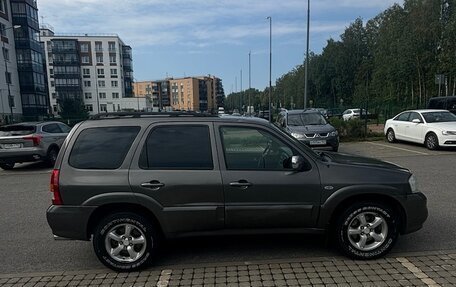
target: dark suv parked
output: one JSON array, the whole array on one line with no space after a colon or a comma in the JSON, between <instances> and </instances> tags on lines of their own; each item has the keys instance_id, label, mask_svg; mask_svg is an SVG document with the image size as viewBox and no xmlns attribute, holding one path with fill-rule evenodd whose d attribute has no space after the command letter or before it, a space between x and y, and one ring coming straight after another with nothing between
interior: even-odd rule
<instances>
[{"instance_id":1,"label":"dark suv parked","mask_svg":"<svg viewBox=\"0 0 456 287\"><path fill-rule=\"evenodd\" d=\"M456 114L456 96L450 96L446 97L434 97L429 100L427 108L430 109L444 109L449 111L454 114Z\"/></svg>"},{"instance_id":2,"label":"dark suv parked","mask_svg":"<svg viewBox=\"0 0 456 287\"><path fill-rule=\"evenodd\" d=\"M103 264L117 271L130 271L144 267L154 258L161 239L184 236L243 233L326 232L343 253L354 258L369 259L384 255L392 248L399 235L419 230L427 217L426 197L417 191L415 179L409 170L378 160L324 152L316 153L267 121L255 118L210 116L182 112L178 113L119 113L99 115L74 127L61 149L51 179L52 204L47 212L47 219L55 236L83 240L93 240L94 251Z\"/></svg>"},{"instance_id":3,"label":"dark suv parked","mask_svg":"<svg viewBox=\"0 0 456 287\"><path fill-rule=\"evenodd\" d=\"M320 110L314 109L308 109L304 110L291 110L289 111L285 110L279 113L277 120L277 125L287 133L291 135L300 141L312 147L331 147L334 152L338 151L339 145L339 136L337 130L327 122L324 116L322 115Z\"/></svg>"}]
</instances>

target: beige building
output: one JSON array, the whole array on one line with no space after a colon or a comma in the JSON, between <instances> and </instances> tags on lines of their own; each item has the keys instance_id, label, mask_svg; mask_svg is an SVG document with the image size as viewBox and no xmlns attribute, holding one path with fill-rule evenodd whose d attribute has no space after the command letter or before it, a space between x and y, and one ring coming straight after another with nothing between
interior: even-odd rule
<instances>
[{"instance_id":1,"label":"beige building","mask_svg":"<svg viewBox=\"0 0 456 287\"><path fill-rule=\"evenodd\" d=\"M135 82L133 86L134 93L136 97L150 97L154 104L154 108L158 108L161 110L186 110L206 112L215 112L223 101L224 94L220 79L214 76L202 76L200 77L168 78L164 80Z\"/></svg>"}]
</instances>

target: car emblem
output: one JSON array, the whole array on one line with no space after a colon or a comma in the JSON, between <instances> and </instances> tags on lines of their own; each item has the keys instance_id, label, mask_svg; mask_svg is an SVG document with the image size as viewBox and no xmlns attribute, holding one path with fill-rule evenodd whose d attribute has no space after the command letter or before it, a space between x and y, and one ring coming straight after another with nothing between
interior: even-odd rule
<instances>
[{"instance_id":1,"label":"car emblem","mask_svg":"<svg viewBox=\"0 0 456 287\"><path fill-rule=\"evenodd\" d=\"M317 133L316 132L315 137L319 137L321 136Z\"/></svg>"}]
</instances>

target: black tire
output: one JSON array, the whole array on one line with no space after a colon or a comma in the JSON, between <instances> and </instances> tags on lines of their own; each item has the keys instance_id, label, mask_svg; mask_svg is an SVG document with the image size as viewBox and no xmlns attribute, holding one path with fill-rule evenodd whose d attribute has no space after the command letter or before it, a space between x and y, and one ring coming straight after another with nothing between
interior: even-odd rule
<instances>
[{"instance_id":1,"label":"black tire","mask_svg":"<svg viewBox=\"0 0 456 287\"><path fill-rule=\"evenodd\" d=\"M98 258L104 265L113 270L120 272L130 272L144 268L148 266L153 258L158 246L159 238L157 231L147 219L134 213L126 212L112 214L100 221L94 232L93 241L94 250ZM121 262L112 257L108 252L106 244L106 239L109 232L117 226L121 226L124 224L128 224L134 226L133 232L143 232L145 239L145 247L143 253L132 262ZM122 246L124 248L121 252L128 254L125 246L123 243L116 246L118 247ZM110 241L110 244L116 244L116 241ZM136 244L133 248L137 248ZM136 236L132 234L133 237Z\"/></svg>"},{"instance_id":2,"label":"black tire","mask_svg":"<svg viewBox=\"0 0 456 287\"><path fill-rule=\"evenodd\" d=\"M46 161L47 164L52 167L54 166L59 152L59 149L55 147L52 147L48 152L47 154Z\"/></svg>"},{"instance_id":3,"label":"black tire","mask_svg":"<svg viewBox=\"0 0 456 287\"><path fill-rule=\"evenodd\" d=\"M438 137L433 133L430 133L426 135L425 142L425 146L430 150L437 150L439 147Z\"/></svg>"},{"instance_id":4,"label":"black tire","mask_svg":"<svg viewBox=\"0 0 456 287\"><path fill-rule=\"evenodd\" d=\"M16 163L2 163L1 165L0 163L0 168L2 168L4 170L12 170L14 168L15 164Z\"/></svg>"},{"instance_id":5,"label":"black tire","mask_svg":"<svg viewBox=\"0 0 456 287\"><path fill-rule=\"evenodd\" d=\"M394 130L390 128L390 129L387 130L386 138L389 143L394 143L398 140L396 140Z\"/></svg>"},{"instance_id":6,"label":"black tire","mask_svg":"<svg viewBox=\"0 0 456 287\"><path fill-rule=\"evenodd\" d=\"M352 205L348 208L339 216L335 226L335 234L339 250L346 255L354 259L365 259L365 260L378 258L383 256L389 252L397 241L398 235L398 219L392 209L386 205L372 202L360 202ZM372 242L369 244L379 244L379 245L370 250L362 250L356 247L356 236L359 236L358 244L361 240L361 234L357 235L353 235L349 239L348 231L349 225L354 223L356 224L357 217L362 214L365 214L371 216L377 216L382 218L386 226L386 235L383 241L376 242L373 237L367 236L366 246L368 247L367 243ZM383 225L376 228L382 228L383 231L385 226ZM367 220L367 224L372 223L365 217ZM373 229L376 234L378 229ZM366 230L361 228L358 230Z\"/></svg>"}]
</instances>

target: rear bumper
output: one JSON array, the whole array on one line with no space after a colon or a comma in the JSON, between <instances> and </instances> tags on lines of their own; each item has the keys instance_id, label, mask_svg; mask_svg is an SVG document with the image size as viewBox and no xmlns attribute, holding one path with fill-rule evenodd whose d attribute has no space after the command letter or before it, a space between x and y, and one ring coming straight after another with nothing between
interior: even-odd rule
<instances>
[{"instance_id":1,"label":"rear bumper","mask_svg":"<svg viewBox=\"0 0 456 287\"><path fill-rule=\"evenodd\" d=\"M42 149L38 148L23 148L19 150L15 149L16 150L10 150L0 149L0 163L5 162L11 163L26 162L31 162L45 159L46 157L46 153L47 152Z\"/></svg>"},{"instance_id":2,"label":"rear bumper","mask_svg":"<svg viewBox=\"0 0 456 287\"><path fill-rule=\"evenodd\" d=\"M406 200L402 203L406 214L406 223L403 227L402 233L405 234L411 233L421 229L428 216L427 199L425 195L421 193L414 193L408 195Z\"/></svg>"},{"instance_id":3,"label":"rear bumper","mask_svg":"<svg viewBox=\"0 0 456 287\"><path fill-rule=\"evenodd\" d=\"M81 240L90 240L90 235L88 231L88 225L89 219L96 207L67 206L59 206L53 205L48 208L47 213L47 219L48 223L51 228L54 235L60 238L74 239Z\"/></svg>"}]
</instances>

